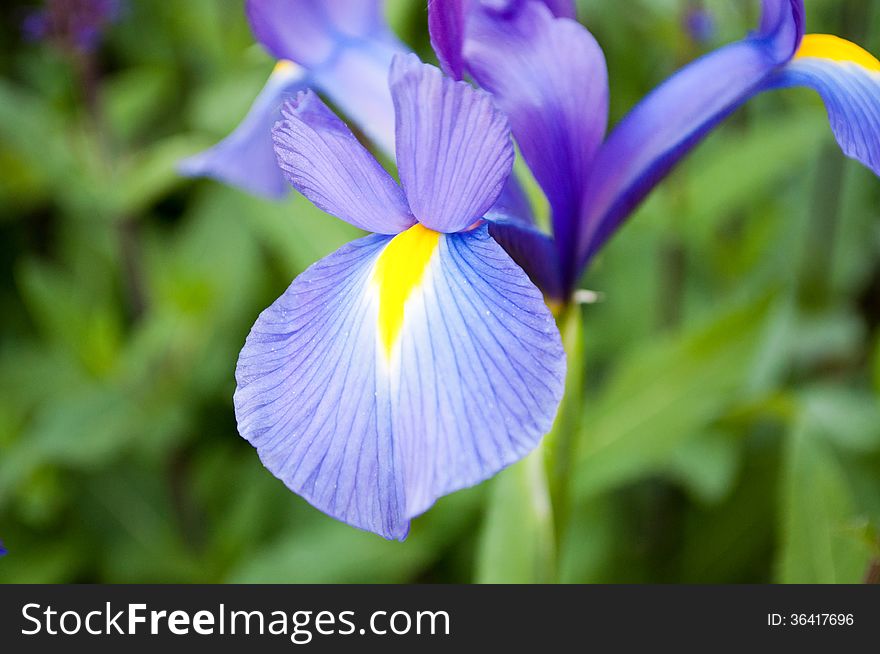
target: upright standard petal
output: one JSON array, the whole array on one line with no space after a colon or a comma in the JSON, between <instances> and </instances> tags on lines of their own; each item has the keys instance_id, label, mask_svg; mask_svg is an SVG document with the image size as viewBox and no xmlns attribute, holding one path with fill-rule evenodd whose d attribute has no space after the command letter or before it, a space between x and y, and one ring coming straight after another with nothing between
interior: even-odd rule
<instances>
[{"instance_id":1,"label":"upright standard petal","mask_svg":"<svg viewBox=\"0 0 880 654\"><path fill-rule=\"evenodd\" d=\"M409 211L402 190L368 151L358 141L346 125L312 91L305 91L283 108L283 120L276 125L273 134L278 164L292 185L319 208L365 230L385 234L396 234L408 228L415 222Z\"/></svg>"},{"instance_id":2,"label":"upright standard petal","mask_svg":"<svg viewBox=\"0 0 880 654\"><path fill-rule=\"evenodd\" d=\"M465 0L428 0L428 22L431 45L445 74L456 80L461 80L464 75L464 63L462 53L464 40L465 20Z\"/></svg>"},{"instance_id":3,"label":"upright standard petal","mask_svg":"<svg viewBox=\"0 0 880 654\"><path fill-rule=\"evenodd\" d=\"M387 538L405 538L410 520L427 509L440 496L480 482L527 454L551 426L564 386L564 355L556 326L538 291L483 228L462 234L444 235L418 225L392 239L375 235L354 242L308 269L257 321L238 360L235 405L240 432L256 447L264 464L289 487L329 515Z\"/></svg>"},{"instance_id":4,"label":"upright standard petal","mask_svg":"<svg viewBox=\"0 0 880 654\"><path fill-rule=\"evenodd\" d=\"M463 230L481 218L498 198L512 170L514 151L506 118L496 108L490 95L465 83L447 78L437 68L421 63L415 55L395 56L391 73L391 91L396 113L397 161L400 179L413 214L421 223L434 230L449 233Z\"/></svg>"},{"instance_id":5,"label":"upright standard petal","mask_svg":"<svg viewBox=\"0 0 880 654\"><path fill-rule=\"evenodd\" d=\"M229 136L210 149L181 161L178 167L181 173L191 177L206 176L242 189L254 194L274 198L280 198L287 194L289 187L278 167L273 149L271 132L273 125L281 118L281 107L285 99L291 98L308 85L309 79L306 71L289 61L280 61L243 121Z\"/></svg>"},{"instance_id":6,"label":"upright standard petal","mask_svg":"<svg viewBox=\"0 0 880 654\"><path fill-rule=\"evenodd\" d=\"M780 87L793 86L806 86L817 90L825 103L833 132L844 154L861 162L880 176L880 61L859 46L831 35L812 34L806 36L794 60L784 68L773 84Z\"/></svg>"},{"instance_id":7,"label":"upright standard petal","mask_svg":"<svg viewBox=\"0 0 880 654\"><path fill-rule=\"evenodd\" d=\"M761 29L756 35L718 50L686 66L653 91L632 110L611 133L597 155L592 175L583 195L582 229L578 246L579 272L620 224L638 205L655 185L720 122L752 96L763 89L779 67L789 59L797 47L802 34L803 4L801 0L764 0L764 16Z\"/></svg>"},{"instance_id":8,"label":"upright standard petal","mask_svg":"<svg viewBox=\"0 0 880 654\"><path fill-rule=\"evenodd\" d=\"M485 8L494 10L501 13L518 11L521 4L533 0L428 0L428 21L431 44L443 70L447 75L457 80L462 79L464 75L465 65L463 54L466 25L469 16ZM557 17L575 18L576 12L574 0L541 0Z\"/></svg>"},{"instance_id":9,"label":"upright standard petal","mask_svg":"<svg viewBox=\"0 0 880 654\"><path fill-rule=\"evenodd\" d=\"M508 118L522 154L549 200L560 263L570 272L574 265L579 225L581 193L592 168L592 162L605 134L608 112L608 82L604 55L593 37L583 26L569 19L558 18L541 2L526 0L506 12L485 9L471 13L465 45L465 60L469 71L480 85L491 92Z\"/></svg>"}]
</instances>

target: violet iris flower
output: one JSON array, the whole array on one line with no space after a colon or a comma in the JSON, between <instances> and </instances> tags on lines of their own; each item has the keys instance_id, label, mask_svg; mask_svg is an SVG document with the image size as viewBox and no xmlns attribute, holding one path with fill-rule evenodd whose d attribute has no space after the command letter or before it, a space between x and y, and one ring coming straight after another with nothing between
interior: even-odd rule
<instances>
[{"instance_id":1,"label":"violet iris flower","mask_svg":"<svg viewBox=\"0 0 880 654\"><path fill-rule=\"evenodd\" d=\"M488 93L448 78L413 55L397 55L392 64L389 85L395 111L396 150L400 187L313 91L305 91L283 108L283 119L272 131L279 163L289 182L321 209L374 234L350 243L306 270L256 322L241 353L236 372L235 407L240 433L255 446L266 467L314 506L340 520L389 538L405 539L411 519L428 509L439 496L480 482L528 454L550 428L564 389L565 357L558 330L539 290L490 235L484 222L511 174L514 155L508 124Z\"/></svg>"},{"instance_id":2,"label":"violet iris flower","mask_svg":"<svg viewBox=\"0 0 880 654\"><path fill-rule=\"evenodd\" d=\"M434 0L428 5L432 42L445 71L458 79L466 73L493 95L510 120L513 135L551 206L554 246L550 252L525 245L509 249L550 298L567 302L589 262L647 195L685 155L728 115L759 92L781 87L806 86L817 90L826 104L833 131L844 153L880 174L880 61L859 47L835 36L804 33L805 12L802 0L762 0L762 19L757 31L745 39L722 48L686 66L653 91L604 138L608 112L607 75L603 53L587 30L573 20L573 2L529 0Z\"/></svg>"},{"instance_id":3,"label":"violet iris flower","mask_svg":"<svg viewBox=\"0 0 880 654\"><path fill-rule=\"evenodd\" d=\"M290 189L278 167L272 145L271 130L280 117L282 104L305 88L313 88L325 94L351 118L362 131L388 152L393 152L393 111L387 81L389 67L394 54L408 50L391 32L383 18L382 0L246 0L246 13L255 37L278 63L241 124L225 139L210 149L180 162L180 171L186 175L211 177L255 194L273 198L283 198Z\"/></svg>"}]
</instances>

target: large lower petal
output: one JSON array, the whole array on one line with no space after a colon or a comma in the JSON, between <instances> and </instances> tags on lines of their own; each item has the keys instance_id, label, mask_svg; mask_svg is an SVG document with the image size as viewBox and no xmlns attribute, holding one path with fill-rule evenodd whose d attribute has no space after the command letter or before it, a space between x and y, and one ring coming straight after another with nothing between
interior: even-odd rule
<instances>
[{"instance_id":1,"label":"large lower petal","mask_svg":"<svg viewBox=\"0 0 880 654\"><path fill-rule=\"evenodd\" d=\"M360 144L347 126L311 91L306 91L284 107L282 121L272 130L279 166L294 187L321 209L367 231L389 234L395 234L409 227L415 222L410 214L401 189L367 149Z\"/></svg>"},{"instance_id":2,"label":"large lower petal","mask_svg":"<svg viewBox=\"0 0 880 654\"><path fill-rule=\"evenodd\" d=\"M597 155L592 174L582 199L582 228L578 245L579 271L662 178L717 125L747 100L765 87L780 65L785 64L797 48L803 33L803 0L763 0L764 11L761 30L752 37L720 49L686 66L659 86L635 107L613 130Z\"/></svg>"},{"instance_id":3,"label":"large lower petal","mask_svg":"<svg viewBox=\"0 0 880 654\"><path fill-rule=\"evenodd\" d=\"M523 0L505 11L486 9L471 12L467 26L465 58L468 69L478 83L494 95L500 108L509 118L512 130L524 158L551 204L554 233L562 265L570 270L573 266L579 226L581 193L606 130L608 111L608 82L604 56L597 42L584 27L572 20L555 17L545 4L534 0Z\"/></svg>"},{"instance_id":4,"label":"large lower petal","mask_svg":"<svg viewBox=\"0 0 880 654\"><path fill-rule=\"evenodd\" d=\"M831 126L837 140L845 154L861 162L880 176L880 61L864 50L848 41L827 35L808 35L800 49L797 58L784 68L774 82L774 86L806 86L814 89L820 94L827 108Z\"/></svg>"},{"instance_id":5,"label":"large lower petal","mask_svg":"<svg viewBox=\"0 0 880 654\"><path fill-rule=\"evenodd\" d=\"M409 520L426 510L438 497L482 481L527 454L551 426L563 390L564 355L555 324L538 291L483 228L464 234L442 235L417 225L393 239L375 235L356 241L311 267L258 319L241 354L236 373L235 408L241 434L256 447L264 464L293 490L331 516L390 538L405 538Z\"/></svg>"},{"instance_id":6,"label":"large lower petal","mask_svg":"<svg viewBox=\"0 0 880 654\"><path fill-rule=\"evenodd\" d=\"M306 71L288 61L279 63L244 119L230 135L210 149L181 161L179 165L180 172L185 175L210 177L257 195L280 198L287 194L289 187L278 167L273 148L271 132L273 125L281 118L281 107L284 101L293 97L310 83Z\"/></svg>"},{"instance_id":7,"label":"large lower petal","mask_svg":"<svg viewBox=\"0 0 880 654\"><path fill-rule=\"evenodd\" d=\"M497 109L490 95L463 82L445 77L437 67L422 64L414 54L395 57L391 73L391 91L396 113L396 144L398 171L413 215L426 226L441 232L461 231L482 217L496 201L512 171L514 151L506 118Z\"/></svg>"},{"instance_id":8,"label":"large lower petal","mask_svg":"<svg viewBox=\"0 0 880 654\"><path fill-rule=\"evenodd\" d=\"M495 213L494 219L488 223L490 234L525 272L529 278L543 293L548 303L560 305L567 299L562 278L558 252L553 238L539 231L536 227L517 220L509 220Z\"/></svg>"}]
</instances>

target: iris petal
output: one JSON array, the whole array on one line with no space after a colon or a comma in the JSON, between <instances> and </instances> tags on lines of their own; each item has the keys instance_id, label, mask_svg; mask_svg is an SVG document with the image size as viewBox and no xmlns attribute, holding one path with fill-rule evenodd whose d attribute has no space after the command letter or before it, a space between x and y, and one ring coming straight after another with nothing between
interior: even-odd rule
<instances>
[{"instance_id":1,"label":"iris petal","mask_svg":"<svg viewBox=\"0 0 880 654\"><path fill-rule=\"evenodd\" d=\"M548 303L559 304L564 303L566 297L556 245L553 238L543 233L533 226L495 214L488 226L491 235L524 271L532 282L543 292Z\"/></svg>"},{"instance_id":2,"label":"iris petal","mask_svg":"<svg viewBox=\"0 0 880 654\"><path fill-rule=\"evenodd\" d=\"M494 95L500 108L509 118L512 130L524 158L549 200L560 261L570 277L574 264L580 213L580 196L606 130L608 113L608 78L603 52L591 34L581 25L571 20L558 18L542 3L530 0L520 3L516 10L502 13L487 10L471 12L465 47L465 61L475 80Z\"/></svg>"},{"instance_id":3,"label":"iris petal","mask_svg":"<svg viewBox=\"0 0 880 654\"><path fill-rule=\"evenodd\" d=\"M539 1L546 5L556 17L576 18L575 0L428 0L428 20L431 44L445 73L455 79L463 79L465 64L463 57L466 23L468 16L485 8L502 13L513 13L518 11L525 2Z\"/></svg>"},{"instance_id":4,"label":"iris petal","mask_svg":"<svg viewBox=\"0 0 880 654\"><path fill-rule=\"evenodd\" d=\"M230 135L210 149L179 162L179 169L182 174L195 177L200 176L210 177L257 195L280 198L287 194L289 187L278 167L272 145L271 129L281 116L281 106L286 98L292 98L309 84L307 72L290 62L285 61L279 63L242 122Z\"/></svg>"},{"instance_id":5,"label":"iris petal","mask_svg":"<svg viewBox=\"0 0 880 654\"><path fill-rule=\"evenodd\" d=\"M254 35L271 54L278 59L290 59L305 67L316 67L329 59L342 42L382 35L387 32L382 16L382 1L376 0L247 0L245 10Z\"/></svg>"},{"instance_id":6,"label":"iris petal","mask_svg":"<svg viewBox=\"0 0 880 654\"><path fill-rule=\"evenodd\" d=\"M380 308L384 284L378 264L384 257L407 257L408 247L394 253L390 237L374 235L355 241L311 267L258 319L241 354L236 374L235 408L241 434L254 445L267 468L308 501L331 516L390 538L405 538L410 520L430 507L438 497L482 481L527 454L551 426L563 390L565 362L558 330L538 291L483 228L460 234L438 235L415 282L405 293L403 323L389 352L380 335Z\"/></svg>"},{"instance_id":7,"label":"iris petal","mask_svg":"<svg viewBox=\"0 0 880 654\"><path fill-rule=\"evenodd\" d=\"M821 96L826 106L831 126L837 140L846 155L859 161L872 170L875 174L880 175L880 62L860 48L834 37L825 37L820 45L811 40L805 41L808 49L802 49L798 57L783 70L776 81L777 86L805 86L815 89Z\"/></svg>"},{"instance_id":8,"label":"iris petal","mask_svg":"<svg viewBox=\"0 0 880 654\"><path fill-rule=\"evenodd\" d=\"M684 67L649 94L617 125L601 148L594 163L593 172L583 196L582 230L578 247L579 271L662 178L717 125L752 96L764 89L780 65L784 65L797 49L803 30L803 3L799 0L764 0L764 14L761 31L749 38L722 48Z\"/></svg>"},{"instance_id":9,"label":"iris petal","mask_svg":"<svg viewBox=\"0 0 880 654\"><path fill-rule=\"evenodd\" d=\"M377 0L248 0L246 10L254 35L274 57L293 60L308 69L313 79L313 86L330 97L372 139L389 152L393 151L394 137L392 105L387 86L388 72L394 54L408 50L393 34L385 22L382 12L384 2Z\"/></svg>"},{"instance_id":10,"label":"iris petal","mask_svg":"<svg viewBox=\"0 0 880 654\"><path fill-rule=\"evenodd\" d=\"M212 177L255 194L279 199L287 193L288 187L278 169L272 146L271 129L280 116L281 100L308 86L327 95L375 142L388 152L394 150L394 127L393 108L387 81L393 54L406 50L384 23L381 13L382 3L376 0L248 0L247 11L255 37L281 62L242 124L226 139L213 148L182 162L179 169L186 175Z\"/></svg>"},{"instance_id":11,"label":"iris petal","mask_svg":"<svg viewBox=\"0 0 880 654\"><path fill-rule=\"evenodd\" d=\"M311 90L300 94L295 102L288 103L283 110L283 119L273 131L278 164L292 185L319 208L363 229L378 233L395 234L414 224L401 189L368 151L358 141L346 125Z\"/></svg>"},{"instance_id":12,"label":"iris petal","mask_svg":"<svg viewBox=\"0 0 880 654\"><path fill-rule=\"evenodd\" d=\"M423 64L415 55L397 56L392 64L391 89L396 115L397 161L400 178L413 214L422 223L434 230L448 233L463 230L482 217L498 198L512 170L514 151L506 118L496 108L490 95L465 83L447 78L435 67Z\"/></svg>"},{"instance_id":13,"label":"iris petal","mask_svg":"<svg viewBox=\"0 0 880 654\"><path fill-rule=\"evenodd\" d=\"M465 11L464 0L429 0L428 7L428 21L431 44L443 71L450 77L456 80L462 79L464 75L464 63L462 53L464 40L465 20Z\"/></svg>"}]
</instances>

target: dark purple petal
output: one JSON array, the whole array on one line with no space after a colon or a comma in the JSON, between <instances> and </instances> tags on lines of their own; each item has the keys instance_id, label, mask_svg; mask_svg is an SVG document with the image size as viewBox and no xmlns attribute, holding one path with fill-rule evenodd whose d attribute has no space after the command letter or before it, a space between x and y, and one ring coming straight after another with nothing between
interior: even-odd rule
<instances>
[{"instance_id":1,"label":"dark purple petal","mask_svg":"<svg viewBox=\"0 0 880 654\"><path fill-rule=\"evenodd\" d=\"M395 57L391 74L391 90L396 113L397 160L400 179L413 215L430 229L446 233L461 231L480 219L494 204L513 169L514 150L506 118L496 108L490 95L463 82L447 78L435 67L423 64L414 54Z\"/></svg>"},{"instance_id":2,"label":"dark purple petal","mask_svg":"<svg viewBox=\"0 0 880 654\"><path fill-rule=\"evenodd\" d=\"M534 225L534 216L530 202L515 175L511 174L505 183L496 201L486 214L486 218L491 220L495 216L501 216L504 221L510 221L529 226Z\"/></svg>"},{"instance_id":3,"label":"dark purple petal","mask_svg":"<svg viewBox=\"0 0 880 654\"><path fill-rule=\"evenodd\" d=\"M597 155L593 171L582 200L582 228L578 248L578 273L605 242L646 196L686 154L726 117L764 87L774 72L792 56L802 37L803 4L795 0L764 0L765 11L761 31L752 37L720 49L686 66L658 87L635 107L611 133Z\"/></svg>"},{"instance_id":4,"label":"dark purple petal","mask_svg":"<svg viewBox=\"0 0 880 654\"><path fill-rule=\"evenodd\" d=\"M608 85L604 55L593 37L584 27L569 19L557 18L541 3L529 0L513 12L499 13L487 10L472 13L468 24L465 58L469 71L480 85L492 93L501 109L509 118L512 130L523 156L550 201L555 238L566 277L573 275L582 190L591 171L594 157L606 130L608 109Z\"/></svg>"},{"instance_id":5,"label":"dark purple petal","mask_svg":"<svg viewBox=\"0 0 880 654\"><path fill-rule=\"evenodd\" d=\"M414 224L401 189L370 153L358 141L346 125L311 91L300 93L295 102L286 104L282 112L283 118L272 131L279 166L291 184L319 208L364 230L386 234L397 234Z\"/></svg>"},{"instance_id":6,"label":"dark purple petal","mask_svg":"<svg viewBox=\"0 0 880 654\"><path fill-rule=\"evenodd\" d=\"M274 125L281 117L281 108L285 99L292 99L309 84L306 71L290 63L279 65L269 79L244 119L230 135L212 148L180 162L179 169L182 174L189 176L207 176L255 194L271 198L283 198L289 192L289 185L279 169L273 146L271 131Z\"/></svg>"},{"instance_id":7,"label":"dark purple petal","mask_svg":"<svg viewBox=\"0 0 880 654\"><path fill-rule=\"evenodd\" d=\"M484 8L500 13L510 13L518 11L523 3L533 0L428 0L428 21L431 43L440 63L442 70L449 76L457 80L463 78L465 67L463 52L467 17L472 13L480 11ZM576 9L574 0L534 0L541 1L558 17L575 18Z\"/></svg>"},{"instance_id":8,"label":"dark purple petal","mask_svg":"<svg viewBox=\"0 0 880 654\"><path fill-rule=\"evenodd\" d=\"M758 38L764 38L773 51L774 58L780 63L788 60L793 57L799 46L805 31L805 10L803 0L762 0L762 15Z\"/></svg>"},{"instance_id":9,"label":"dark purple petal","mask_svg":"<svg viewBox=\"0 0 880 654\"><path fill-rule=\"evenodd\" d=\"M464 39L465 0L429 0L428 7L428 21L431 44L443 71L449 76L456 80L462 79L464 74L464 65L462 54Z\"/></svg>"}]
</instances>

